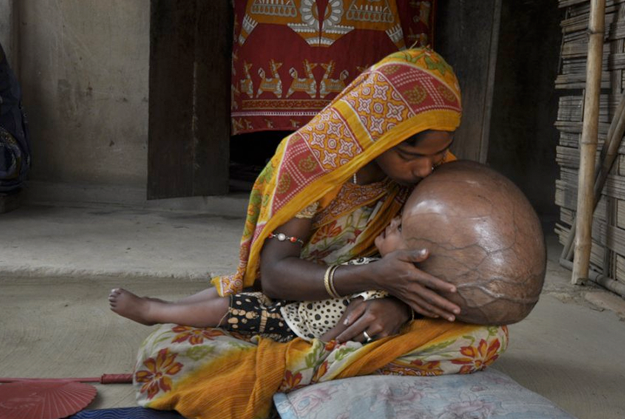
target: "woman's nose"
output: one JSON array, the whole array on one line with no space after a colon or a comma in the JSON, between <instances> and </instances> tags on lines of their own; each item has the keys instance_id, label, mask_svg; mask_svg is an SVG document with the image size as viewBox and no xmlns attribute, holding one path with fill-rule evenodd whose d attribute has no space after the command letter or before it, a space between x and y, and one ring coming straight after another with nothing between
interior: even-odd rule
<instances>
[{"instance_id":1,"label":"woman's nose","mask_svg":"<svg viewBox=\"0 0 625 419\"><path fill-rule=\"evenodd\" d=\"M423 158L418 161L413 169L413 174L419 178L423 178L431 174L433 170L433 161L428 158Z\"/></svg>"}]
</instances>

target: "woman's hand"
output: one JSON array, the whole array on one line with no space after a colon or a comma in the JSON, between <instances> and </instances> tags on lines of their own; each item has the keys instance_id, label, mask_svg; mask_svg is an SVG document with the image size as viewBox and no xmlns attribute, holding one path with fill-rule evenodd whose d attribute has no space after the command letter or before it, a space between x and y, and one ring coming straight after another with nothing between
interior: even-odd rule
<instances>
[{"instance_id":1,"label":"woman's hand","mask_svg":"<svg viewBox=\"0 0 625 419\"><path fill-rule=\"evenodd\" d=\"M442 297L436 292L456 292L456 287L449 283L441 280L418 269L414 264L425 261L430 254L425 250L398 250L388 254L378 261L369 265L370 269L375 270L374 275L380 289L385 290L404 302L416 312L428 317L436 318L441 317L453 322L456 315L460 313L460 309L457 305Z\"/></svg>"},{"instance_id":2,"label":"woman's hand","mask_svg":"<svg viewBox=\"0 0 625 419\"><path fill-rule=\"evenodd\" d=\"M326 342L335 339L339 342L345 342L351 340L366 343L370 340L367 336L373 340L393 335L398 334L402 325L411 318L410 308L402 302L392 297L376 299L365 301L360 297L352 301L336 326L319 339Z\"/></svg>"}]
</instances>

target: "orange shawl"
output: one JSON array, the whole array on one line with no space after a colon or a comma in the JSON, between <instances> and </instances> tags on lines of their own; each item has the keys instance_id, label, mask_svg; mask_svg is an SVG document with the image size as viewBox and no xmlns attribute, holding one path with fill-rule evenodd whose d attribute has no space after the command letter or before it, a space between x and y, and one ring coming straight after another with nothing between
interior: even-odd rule
<instances>
[{"instance_id":1,"label":"orange shawl","mask_svg":"<svg viewBox=\"0 0 625 419\"><path fill-rule=\"evenodd\" d=\"M363 73L355 80L323 110L306 125L282 141L276 153L255 182L250 198L240 250L240 261L236 274L213 278L213 282L221 296L236 293L253 284L259 277L260 254L264 241L272 231L292 218L305 207L328 196L336 195L336 190L358 170L379 155L415 134L425 130L453 131L459 126L462 112L459 85L451 67L436 53L428 49L411 49L390 55ZM403 203L395 200L402 188L391 188L383 206L367 233L361 235L354 248L356 257L369 251L375 237L399 211Z\"/></svg>"}]
</instances>

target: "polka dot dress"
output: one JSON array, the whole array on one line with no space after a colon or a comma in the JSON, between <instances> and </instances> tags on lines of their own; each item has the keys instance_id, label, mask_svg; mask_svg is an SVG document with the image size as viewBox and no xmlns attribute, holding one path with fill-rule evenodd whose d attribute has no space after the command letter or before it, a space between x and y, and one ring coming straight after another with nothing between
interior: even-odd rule
<instances>
[{"instance_id":1,"label":"polka dot dress","mask_svg":"<svg viewBox=\"0 0 625 419\"><path fill-rule=\"evenodd\" d=\"M306 340L311 340L315 338L319 338L324 334L336 326L344 313L347 307L354 298L361 297L365 300L377 298L383 298L389 295L385 292L379 291L370 291L355 295L351 295L340 299L332 299L317 301L292 302L284 305L279 309L291 330L298 336ZM347 265L356 265L367 264L379 260L378 258L360 258L348 262Z\"/></svg>"},{"instance_id":2,"label":"polka dot dress","mask_svg":"<svg viewBox=\"0 0 625 419\"><path fill-rule=\"evenodd\" d=\"M293 332L304 339L309 340L320 337L337 325L346 308L350 304L351 298L345 298L343 299L336 299L291 303L286 305L281 308L281 312L285 320Z\"/></svg>"},{"instance_id":3,"label":"polka dot dress","mask_svg":"<svg viewBox=\"0 0 625 419\"><path fill-rule=\"evenodd\" d=\"M381 291L368 291L359 294L337 299L331 299L316 301L291 302L280 300L271 300L263 294L258 292L243 293L231 295L227 318L223 327L227 330L245 333L258 334L280 342L287 342L297 336L309 341L322 336L336 326L350 303L354 299L360 297L366 300L387 297L388 293ZM346 263L351 265L366 264L379 259L369 258L361 258Z\"/></svg>"}]
</instances>

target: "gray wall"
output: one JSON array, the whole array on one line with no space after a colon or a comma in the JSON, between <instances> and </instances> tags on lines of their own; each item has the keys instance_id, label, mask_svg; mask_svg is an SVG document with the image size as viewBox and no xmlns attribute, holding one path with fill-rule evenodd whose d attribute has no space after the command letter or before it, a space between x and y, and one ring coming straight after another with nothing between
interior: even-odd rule
<instances>
[{"instance_id":1,"label":"gray wall","mask_svg":"<svg viewBox=\"0 0 625 419\"><path fill-rule=\"evenodd\" d=\"M503 4L495 81L488 159L489 164L512 179L526 194L539 214L545 218L556 217L558 210L554 203L555 181L558 171L555 160L558 132L554 126L557 113L558 97L554 84L558 69L561 40L560 21L562 16L557 6L557 0L536 0L510 1L504 0Z\"/></svg>"},{"instance_id":2,"label":"gray wall","mask_svg":"<svg viewBox=\"0 0 625 419\"><path fill-rule=\"evenodd\" d=\"M19 0L20 79L31 129L33 156L32 180L37 181L136 187L145 188L147 177L148 78L150 0Z\"/></svg>"}]
</instances>

